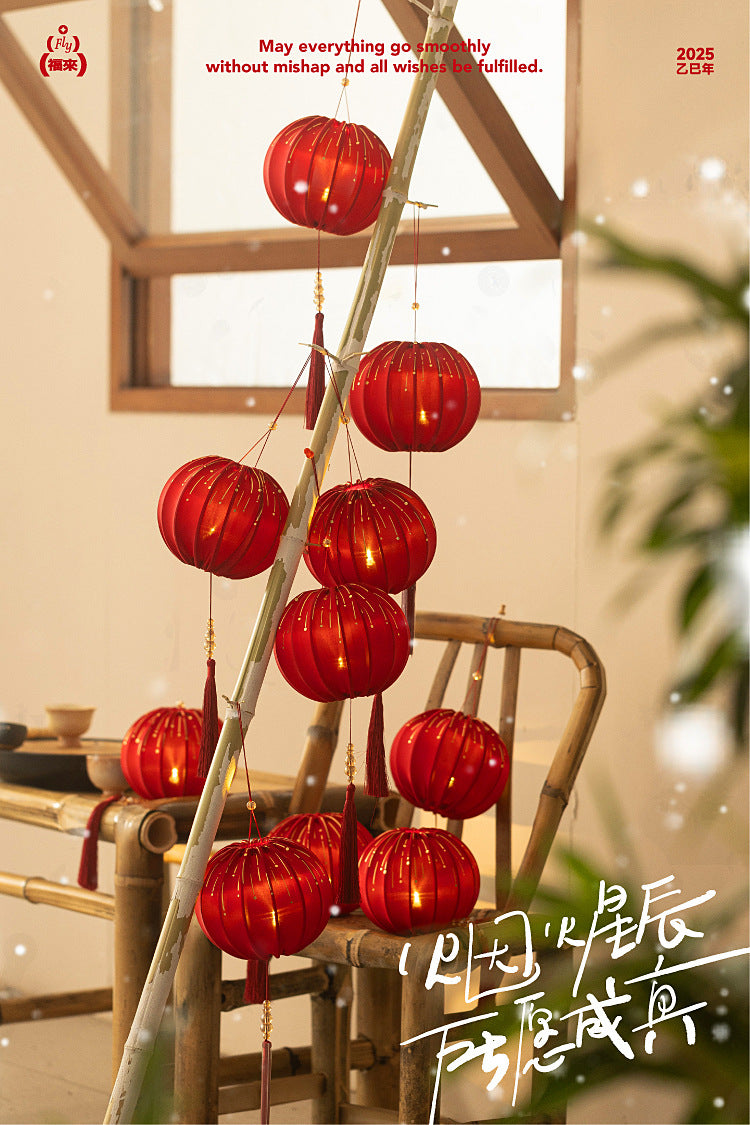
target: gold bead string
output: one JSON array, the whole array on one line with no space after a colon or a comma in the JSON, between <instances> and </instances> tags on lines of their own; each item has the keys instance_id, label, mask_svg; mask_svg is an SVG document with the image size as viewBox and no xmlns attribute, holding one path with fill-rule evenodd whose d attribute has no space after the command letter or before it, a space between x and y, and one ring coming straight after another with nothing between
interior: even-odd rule
<instances>
[{"instance_id":1,"label":"gold bead string","mask_svg":"<svg viewBox=\"0 0 750 1125\"><path fill-rule=\"evenodd\" d=\"M209 659L213 658L215 650L216 642L213 618L209 617L206 630L204 642L204 649Z\"/></svg>"},{"instance_id":2,"label":"gold bead string","mask_svg":"<svg viewBox=\"0 0 750 1125\"><path fill-rule=\"evenodd\" d=\"M317 312L321 312L325 299L322 278L320 270L317 270L314 288L314 302Z\"/></svg>"},{"instance_id":3,"label":"gold bead string","mask_svg":"<svg viewBox=\"0 0 750 1125\"><path fill-rule=\"evenodd\" d=\"M345 768L346 774L349 784L353 784L356 773L356 762L354 745L350 742L347 747Z\"/></svg>"},{"instance_id":4,"label":"gold bead string","mask_svg":"<svg viewBox=\"0 0 750 1125\"><path fill-rule=\"evenodd\" d=\"M264 1040L270 1040L271 1034L273 1027L271 1008L271 1001L265 1000L262 1005L261 1018L261 1031Z\"/></svg>"}]
</instances>

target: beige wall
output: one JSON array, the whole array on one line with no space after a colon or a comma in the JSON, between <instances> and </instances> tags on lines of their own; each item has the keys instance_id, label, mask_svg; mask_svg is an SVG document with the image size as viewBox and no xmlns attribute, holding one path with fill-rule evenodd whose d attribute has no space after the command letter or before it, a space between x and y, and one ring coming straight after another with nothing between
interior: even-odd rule
<instances>
[{"instance_id":1,"label":"beige wall","mask_svg":"<svg viewBox=\"0 0 750 1125\"><path fill-rule=\"evenodd\" d=\"M111 414L108 409L108 247L8 96L0 89L0 134L3 154L0 295L3 329L1 492L5 547L0 595L0 715L32 724L42 721L44 704L64 699L97 704L93 735L117 738L142 711L179 699L196 705L202 690L202 646L207 594L204 576L175 562L160 540L154 513L160 487L174 467L203 452L241 453L263 428L258 418ZM503 601L512 617L564 623L588 636L608 668L609 698L590 753L580 799L572 812L578 837L601 841L592 777L603 774L614 780L649 878L673 873L700 890L738 861L719 832L699 868L690 863L687 833L665 828L665 815L676 808L687 816L696 786L675 797L675 778L656 768L652 732L673 654L670 610L676 576L666 574L626 616L613 613L610 602L629 569L617 552L601 552L592 535L592 512L607 455L648 426L655 398L675 401L708 376L702 343L663 348L605 383L595 377L596 356L629 328L676 304L670 293L583 275L579 356L594 366L594 377L582 385L578 418L571 424L481 422L460 448L445 456L417 458L414 483L433 511L439 530L438 556L419 589L420 606L492 614ZM654 4L588 0L584 14L581 173L581 211L719 265L740 252L738 226L730 224L726 184L741 186L746 170L744 77L747 69L744 5L737 0L710 9L694 0ZM1 900L0 986L42 991L109 980L111 938L105 923L61 918L50 909ZM272 667L253 728L252 757L262 767L293 771L310 704L294 697ZM218 690L230 691L263 589L263 578L240 584L217 583ZM78 5L91 67L75 113L99 151L106 145L106 29L102 5ZM75 879L77 842L0 824L2 868ZM304 444L298 417L283 420L263 464L292 491ZM714 76L674 77L676 46L709 41L718 49ZM534 700L526 735L543 735L570 689L557 689ZM413 681L398 685L387 708L390 728L423 696ZM700 182L696 162L714 154L727 162L727 180L718 187ZM367 473L385 475L404 470L391 457L368 450ZM623 1103L608 1120L651 1120ZM641 176L652 185L646 199L635 199L628 189ZM342 449L334 458L332 481L343 475ZM25 958L13 953L19 943L30 948Z\"/></svg>"}]
</instances>

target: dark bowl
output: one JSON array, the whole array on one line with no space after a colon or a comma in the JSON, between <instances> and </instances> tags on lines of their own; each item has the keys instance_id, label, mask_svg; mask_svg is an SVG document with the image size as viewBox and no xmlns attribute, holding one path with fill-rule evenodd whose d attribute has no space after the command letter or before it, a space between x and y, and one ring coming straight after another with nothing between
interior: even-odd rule
<instances>
[{"instance_id":1,"label":"dark bowl","mask_svg":"<svg viewBox=\"0 0 750 1125\"><path fill-rule=\"evenodd\" d=\"M43 746L53 751L23 749L11 750L0 748L0 781L18 785L45 789L88 793L97 791L89 779L86 767L86 756L88 752L119 747L120 743L111 741L83 740L81 748L75 751L66 751L56 748L54 743L48 742Z\"/></svg>"},{"instance_id":2,"label":"dark bowl","mask_svg":"<svg viewBox=\"0 0 750 1125\"><path fill-rule=\"evenodd\" d=\"M25 740L27 736L27 727L22 724L6 722L0 722L0 749L7 749L11 750L21 745Z\"/></svg>"}]
</instances>

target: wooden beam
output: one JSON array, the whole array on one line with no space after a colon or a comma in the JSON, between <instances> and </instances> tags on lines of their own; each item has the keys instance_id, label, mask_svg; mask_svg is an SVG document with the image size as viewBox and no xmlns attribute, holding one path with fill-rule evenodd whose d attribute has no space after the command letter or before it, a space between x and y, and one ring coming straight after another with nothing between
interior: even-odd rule
<instances>
[{"instance_id":1,"label":"wooden beam","mask_svg":"<svg viewBox=\"0 0 750 1125\"><path fill-rule=\"evenodd\" d=\"M133 211L69 117L59 104L42 77L35 69L5 21L0 18L0 74L10 94L93 217L118 253L125 254L129 245L144 235L144 229Z\"/></svg>"},{"instance_id":2,"label":"wooden beam","mask_svg":"<svg viewBox=\"0 0 750 1125\"><path fill-rule=\"evenodd\" d=\"M197 273L262 271L294 268L316 269L317 232L297 227L225 232L176 233L145 237L123 256L123 264L133 276L142 278ZM420 263L430 263L527 260L556 258L560 252L557 244L543 244L532 233L523 230L507 215L422 219L420 226ZM369 239L366 233L343 239L324 235L321 240L321 257L324 268L361 266ZM400 224L390 264L413 264L413 235L410 222Z\"/></svg>"},{"instance_id":3,"label":"wooden beam","mask_svg":"<svg viewBox=\"0 0 750 1125\"><path fill-rule=\"evenodd\" d=\"M46 7L56 4L69 2L66 0L0 0L0 13L26 9L43 6Z\"/></svg>"},{"instance_id":4,"label":"wooden beam","mask_svg":"<svg viewBox=\"0 0 750 1125\"><path fill-rule=\"evenodd\" d=\"M574 236L577 218L578 138L581 35L581 0L567 0L565 112L564 187L560 251L562 272L560 362L561 382L572 384L572 371L576 360L578 247ZM571 418L575 411L574 401L569 410Z\"/></svg>"},{"instance_id":5,"label":"wooden beam","mask_svg":"<svg viewBox=\"0 0 750 1125\"><path fill-rule=\"evenodd\" d=\"M545 255L535 254L531 256L556 256L554 249L558 241L561 221L561 203L499 98L471 55L461 52L463 64L473 63L471 72L454 74L451 68L438 79L438 92L520 226L547 248ZM426 23L424 14L407 0L381 0L406 41L414 45L423 40ZM449 34L448 43L460 44L464 38L454 25ZM455 57L449 50L445 57Z\"/></svg>"},{"instance_id":6,"label":"wooden beam","mask_svg":"<svg viewBox=\"0 0 750 1125\"><path fill-rule=\"evenodd\" d=\"M98 989L0 1000L0 1024L5 1024L36 1021L40 1019L53 1019L112 1010L112 988Z\"/></svg>"},{"instance_id":7,"label":"wooden beam","mask_svg":"<svg viewBox=\"0 0 750 1125\"><path fill-rule=\"evenodd\" d=\"M221 414L225 413L274 415L279 406L284 388L252 387L158 387L113 387L110 404L113 411ZM483 389L480 418L499 420L527 420L570 421L573 415L575 396L572 375L562 377L559 387L552 389ZM294 390L287 406L287 413L300 414L304 412L304 390Z\"/></svg>"}]
</instances>

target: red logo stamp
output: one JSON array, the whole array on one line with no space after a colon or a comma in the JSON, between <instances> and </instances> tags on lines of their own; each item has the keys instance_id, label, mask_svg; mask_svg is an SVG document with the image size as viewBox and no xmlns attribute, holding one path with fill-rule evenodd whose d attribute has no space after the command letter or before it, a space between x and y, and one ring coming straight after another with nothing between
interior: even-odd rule
<instances>
[{"instance_id":1,"label":"red logo stamp","mask_svg":"<svg viewBox=\"0 0 750 1125\"><path fill-rule=\"evenodd\" d=\"M68 37L68 25L60 24L57 35L50 35L47 40L47 50L40 56L39 65L43 77L50 77L52 72L69 73L81 78L85 73L87 68L87 61L85 56L80 50L80 42L78 37L74 35Z\"/></svg>"}]
</instances>

